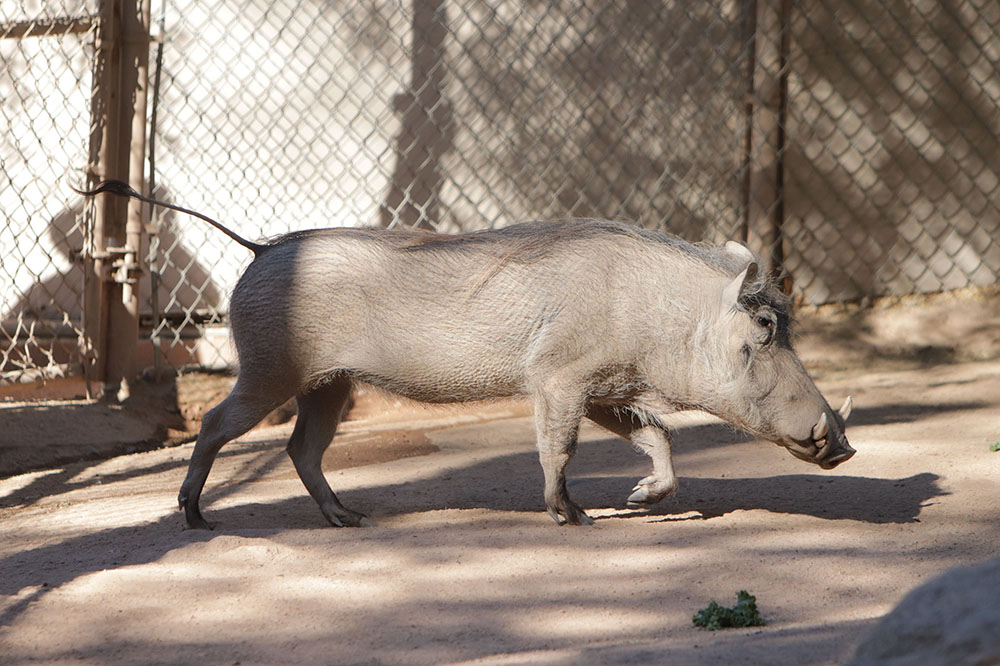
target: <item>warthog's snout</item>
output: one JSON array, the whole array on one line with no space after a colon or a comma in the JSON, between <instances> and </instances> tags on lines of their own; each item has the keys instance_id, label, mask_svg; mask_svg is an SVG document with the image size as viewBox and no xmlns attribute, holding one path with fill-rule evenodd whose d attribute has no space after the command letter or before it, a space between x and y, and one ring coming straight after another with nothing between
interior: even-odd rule
<instances>
[{"instance_id":1,"label":"warthog's snout","mask_svg":"<svg viewBox=\"0 0 1000 666\"><path fill-rule=\"evenodd\" d=\"M833 445L828 441L799 442L792 440L787 440L779 443L787 449L792 455L805 461L819 465L822 469L831 469L852 457L857 452L847 443L846 439L842 439L837 445Z\"/></svg>"},{"instance_id":2,"label":"warthog's snout","mask_svg":"<svg viewBox=\"0 0 1000 666\"><path fill-rule=\"evenodd\" d=\"M787 448L790 453L798 458L818 465L824 469L831 469L852 457L857 452L849 444L844 433L844 425L853 407L852 399L849 395L838 412L839 419L831 420L825 411L812 428L809 437L803 440L787 438L777 443Z\"/></svg>"}]
</instances>

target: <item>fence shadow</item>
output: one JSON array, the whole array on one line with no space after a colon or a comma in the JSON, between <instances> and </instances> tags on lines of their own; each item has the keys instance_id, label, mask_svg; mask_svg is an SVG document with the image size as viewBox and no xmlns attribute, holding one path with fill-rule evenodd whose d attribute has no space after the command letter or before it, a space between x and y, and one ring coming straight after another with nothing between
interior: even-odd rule
<instances>
[{"instance_id":1,"label":"fence shadow","mask_svg":"<svg viewBox=\"0 0 1000 666\"><path fill-rule=\"evenodd\" d=\"M72 341L58 341L64 320L82 328L85 280L84 249L85 239L81 221L83 207L82 203L66 210L50 220L46 232L51 258L49 265L30 267L39 280L20 295L6 311L0 313L0 320L9 321L21 319L37 323L39 331L54 338L51 352L41 347L37 339L30 344L21 343L34 361L41 365L70 362L77 352L75 335L70 336ZM186 247L174 222L175 216L171 210L162 216L158 234L160 246L158 298L162 311L190 312L201 309L214 310L220 307L224 296L207 269L198 260L196 254ZM140 282L140 306L143 312L151 312L152 288L148 274ZM158 188L154 195L158 199L170 201L170 193L164 188ZM57 273L42 280L43 275L49 275L52 266L63 266Z\"/></svg>"}]
</instances>

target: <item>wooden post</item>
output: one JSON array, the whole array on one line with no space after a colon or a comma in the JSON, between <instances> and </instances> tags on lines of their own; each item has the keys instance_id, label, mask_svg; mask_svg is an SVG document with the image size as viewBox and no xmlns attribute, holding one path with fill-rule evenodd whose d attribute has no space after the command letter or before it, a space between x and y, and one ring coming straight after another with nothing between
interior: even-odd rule
<instances>
[{"instance_id":1,"label":"wooden post","mask_svg":"<svg viewBox=\"0 0 1000 666\"><path fill-rule=\"evenodd\" d=\"M784 212L783 165L787 95L787 70L789 0L757 0L752 2L754 15L752 90L749 107L750 113L748 151L748 174L744 234L744 239L753 251L761 257L765 271L772 276L779 276L783 269L782 227Z\"/></svg>"},{"instance_id":2,"label":"wooden post","mask_svg":"<svg viewBox=\"0 0 1000 666\"><path fill-rule=\"evenodd\" d=\"M139 288L142 229L142 203L104 194L95 200L93 229L88 247L90 262L85 288L85 329L88 340L88 384L93 379L101 384L103 398L127 399L136 374L136 350L138 341ZM124 180L140 191L144 190L143 169L145 151L146 101L149 37L149 0L104 0L101 4L95 52L89 184L110 178Z\"/></svg>"}]
</instances>

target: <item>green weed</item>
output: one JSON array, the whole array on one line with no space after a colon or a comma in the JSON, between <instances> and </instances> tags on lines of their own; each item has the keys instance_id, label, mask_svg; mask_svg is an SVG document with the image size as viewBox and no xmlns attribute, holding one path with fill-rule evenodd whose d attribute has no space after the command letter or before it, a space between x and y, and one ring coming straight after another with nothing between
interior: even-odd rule
<instances>
[{"instance_id":1,"label":"green weed","mask_svg":"<svg viewBox=\"0 0 1000 666\"><path fill-rule=\"evenodd\" d=\"M765 621L758 611L755 597L744 590L737 592L737 605L731 608L722 607L714 600L710 602L709 606L699 611L692 618L695 625L712 631L724 628L735 627L764 626Z\"/></svg>"}]
</instances>

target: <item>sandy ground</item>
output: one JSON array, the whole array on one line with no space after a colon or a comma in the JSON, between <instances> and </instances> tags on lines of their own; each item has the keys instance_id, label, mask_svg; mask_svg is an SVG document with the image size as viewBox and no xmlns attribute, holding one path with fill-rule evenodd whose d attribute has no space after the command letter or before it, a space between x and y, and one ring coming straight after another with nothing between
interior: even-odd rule
<instances>
[{"instance_id":1,"label":"sandy ground","mask_svg":"<svg viewBox=\"0 0 1000 666\"><path fill-rule=\"evenodd\" d=\"M752 440L701 414L676 415L675 457L681 491L649 512L623 509L630 488L649 470L646 458L598 427L585 426L571 470L570 494L598 520L594 527L559 527L545 514L528 408L517 402L438 410L398 406L364 398L324 459L328 477L344 503L373 517L378 527L346 530L328 527L282 451L290 424L258 429L223 450L208 483L202 506L216 531L187 531L174 502L192 444L99 460L75 462L0 479L0 664L150 664L836 664L845 662L866 631L910 589L950 567L995 557L1000 540L999 455L988 448L1000 440L1000 361L968 349L943 359L933 341L895 355L871 342L878 329L869 316L861 328L845 313L854 337L807 323L803 352L831 404L853 393L856 405L847 433L859 454L831 472L798 461L773 444ZM755 594L767 627L711 632L694 628L690 617L713 599L730 606L741 588ZM31 413L79 408L13 405L5 412L4 435L12 442ZM991 318L965 317L967 337L996 342L998 309L990 305ZM77 429L80 440L99 440L101 434Z\"/></svg>"}]
</instances>

